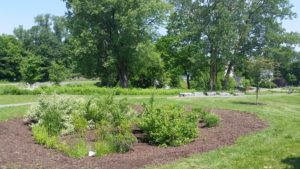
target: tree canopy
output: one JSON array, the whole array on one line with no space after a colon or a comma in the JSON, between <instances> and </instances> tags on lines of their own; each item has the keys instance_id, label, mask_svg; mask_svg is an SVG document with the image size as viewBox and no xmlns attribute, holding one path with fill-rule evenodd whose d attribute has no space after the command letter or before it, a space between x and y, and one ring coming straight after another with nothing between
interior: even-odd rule
<instances>
[{"instance_id":1,"label":"tree canopy","mask_svg":"<svg viewBox=\"0 0 300 169\"><path fill-rule=\"evenodd\" d=\"M17 81L22 80L32 83L36 81L53 81L58 83L69 76L83 76L89 78L99 78L102 86L138 87L142 88L167 86L192 88L202 90L227 90L240 83L235 82L234 78L250 80L252 85L257 85L254 74L248 68L263 60L268 60L273 63L272 69L274 76L272 80L278 86L299 84L300 55L296 49L300 41L300 34L296 32L287 32L282 26L282 21L286 19L293 19L297 15L291 10L292 6L288 0L209 0L102 0L63 0L67 8L66 16L53 16L49 14L38 15L35 19L35 25L27 30L20 26L14 30L14 35L0 35L0 74L1 80ZM162 36L159 32L164 28L168 31Z\"/></svg>"}]
</instances>

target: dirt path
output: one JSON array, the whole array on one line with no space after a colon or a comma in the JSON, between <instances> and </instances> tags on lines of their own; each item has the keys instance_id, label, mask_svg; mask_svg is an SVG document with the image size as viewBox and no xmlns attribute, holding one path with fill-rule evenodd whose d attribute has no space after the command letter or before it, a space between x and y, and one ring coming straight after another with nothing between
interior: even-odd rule
<instances>
[{"instance_id":1,"label":"dirt path","mask_svg":"<svg viewBox=\"0 0 300 169\"><path fill-rule=\"evenodd\" d=\"M196 153L209 151L217 148L223 146L234 144L237 138L248 133L266 128L267 124L251 114L238 112L229 110L214 110L215 113L221 116L222 120L220 126L213 128L201 128L200 137L190 144L180 147L159 148L155 146L151 146L144 143L136 143L134 146L132 151L124 154L113 154L100 158L92 157L88 157L80 159L73 159L65 156L59 152L45 148L34 143L31 133L28 127L24 125L21 119L12 120L0 123L0 168L60 168L64 169L87 168L115 169L120 168L124 169L139 168L149 165L165 163L190 156Z\"/></svg>"}]
</instances>

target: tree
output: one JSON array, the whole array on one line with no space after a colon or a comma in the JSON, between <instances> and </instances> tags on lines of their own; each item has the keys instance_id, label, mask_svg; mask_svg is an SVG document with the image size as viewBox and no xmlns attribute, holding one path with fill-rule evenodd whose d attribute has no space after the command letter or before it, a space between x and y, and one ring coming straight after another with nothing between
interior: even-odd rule
<instances>
[{"instance_id":1,"label":"tree","mask_svg":"<svg viewBox=\"0 0 300 169\"><path fill-rule=\"evenodd\" d=\"M31 27L31 28L27 30L20 26L14 30L14 33L17 38L22 44L23 48L33 54L41 57L44 62L40 65L43 69L43 77L39 80L45 81L49 81L49 73L48 68L50 68L52 62L56 62L58 61L64 65L67 69L71 69L72 65L71 60L68 54L69 54L68 48L67 48L69 36L68 32L66 28L66 22L64 17L53 16L49 14L39 15L35 17L35 25Z\"/></svg>"},{"instance_id":2,"label":"tree","mask_svg":"<svg viewBox=\"0 0 300 169\"><path fill-rule=\"evenodd\" d=\"M18 81L21 79L21 76L19 68L20 67L20 63L24 54L24 51L21 44L15 37L8 35L3 35L1 36L0 37L0 78L1 80Z\"/></svg>"},{"instance_id":3,"label":"tree","mask_svg":"<svg viewBox=\"0 0 300 169\"><path fill-rule=\"evenodd\" d=\"M253 84L255 84L256 88L256 103L258 106L258 97L260 85L263 82L268 82L270 78L271 79L272 79L273 73L274 64L271 60L263 58L264 57L260 57L258 58L254 58L249 61L247 71L248 71L251 78Z\"/></svg>"},{"instance_id":4,"label":"tree","mask_svg":"<svg viewBox=\"0 0 300 169\"><path fill-rule=\"evenodd\" d=\"M48 71L49 71L49 80L53 82L58 85L61 82L66 79L67 75L67 71L65 67L64 67L62 63L57 63L53 61L52 63L51 61L51 66Z\"/></svg>"},{"instance_id":5,"label":"tree","mask_svg":"<svg viewBox=\"0 0 300 169\"><path fill-rule=\"evenodd\" d=\"M22 60L20 67L20 70L22 77L23 80L31 85L35 83L36 82L41 80L43 76L43 69L41 66L43 63L42 59L40 56L32 54L28 54L28 56Z\"/></svg>"},{"instance_id":6,"label":"tree","mask_svg":"<svg viewBox=\"0 0 300 169\"><path fill-rule=\"evenodd\" d=\"M133 77L132 77L130 82L132 86L141 88L156 87L163 87L165 83L165 74L163 68L163 62L161 58L160 59L160 55L156 50L155 45L153 44L149 41L149 42L144 44L140 44L137 48L137 54L139 58L138 62L136 62L133 66L133 70L131 71L135 72Z\"/></svg>"},{"instance_id":7,"label":"tree","mask_svg":"<svg viewBox=\"0 0 300 169\"><path fill-rule=\"evenodd\" d=\"M68 19L71 32L74 37L73 42L80 47L75 54L80 61L78 64L84 63L83 68L92 70L92 74L100 75L101 78L109 75L106 74L107 70L116 72L120 84L123 88L127 88L132 71L132 66L140 57L136 55L138 46L152 39L155 28L160 24L161 24L166 15L167 3L162 0L131 0L127 1L121 0L105 0L101 1L85 0L63 0L66 2L68 10Z\"/></svg>"},{"instance_id":8,"label":"tree","mask_svg":"<svg viewBox=\"0 0 300 169\"><path fill-rule=\"evenodd\" d=\"M198 44L200 48L204 49L202 52L209 61L210 71L210 78L209 82L210 90L215 90L216 88L218 72L223 72L224 65L228 66L224 81L224 88L227 88L228 79L233 67L237 70L242 70L245 62L252 56L257 56L267 52L265 49L272 46L274 42L277 45L283 45L283 43L276 41L274 41L271 35L279 35L284 32L280 22L283 19L295 17L295 14L291 10L292 5L286 0L279 0L273 1L261 0L243 1L245 0L225 1L181 0L174 0L170 1L174 4L174 15L177 19L173 27L167 28L174 34L180 37L185 31L197 38L189 41L195 45ZM173 15L171 15L170 23L174 22L172 19Z\"/></svg>"},{"instance_id":9,"label":"tree","mask_svg":"<svg viewBox=\"0 0 300 169\"><path fill-rule=\"evenodd\" d=\"M296 76L294 74L288 73L287 75L287 79L288 83L292 85L292 87L297 80Z\"/></svg>"},{"instance_id":10,"label":"tree","mask_svg":"<svg viewBox=\"0 0 300 169\"><path fill-rule=\"evenodd\" d=\"M236 13L233 12L232 24L234 22L235 28L236 36L231 48L228 48L232 53L228 59L228 67L224 82L225 88L227 83L230 73L233 67L235 67L235 70L242 69L243 63L245 61L250 57L256 55L275 56L266 51L268 50L284 48L285 44L289 44L289 41L287 41L285 30L282 28L281 21L288 18L291 19L296 15L291 11L292 5L288 1L284 0L269 1L263 0L256 0L252 1L237 1L228 4L232 7ZM289 49L289 45L285 46ZM272 58L276 60L276 56ZM287 56L282 55L283 58Z\"/></svg>"}]
</instances>

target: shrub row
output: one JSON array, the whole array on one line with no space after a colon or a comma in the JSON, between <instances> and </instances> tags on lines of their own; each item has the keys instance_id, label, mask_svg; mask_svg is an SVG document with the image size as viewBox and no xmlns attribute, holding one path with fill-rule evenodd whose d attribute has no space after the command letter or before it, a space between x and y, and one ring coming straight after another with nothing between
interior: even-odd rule
<instances>
[{"instance_id":1,"label":"shrub row","mask_svg":"<svg viewBox=\"0 0 300 169\"><path fill-rule=\"evenodd\" d=\"M142 113L138 113L130 107L126 99L119 100L118 102L113 100L113 95L109 95L105 98L93 96L87 99L77 98L75 96L55 95L42 95L37 104L31 107L26 117L28 122L32 125L32 130L34 138L38 144L42 144L49 148L54 148L59 150L72 157L82 157L87 155L89 145L84 140L87 130L91 130L95 133L96 137L95 141L92 146L95 151L97 156L101 156L115 152L127 152L136 140L132 132L133 125L137 126L146 134L146 138L150 143L162 146L178 146L189 143L198 137L199 131L198 125L200 120L204 121L207 127L211 127L216 126L219 122L219 118L211 113L207 113L199 109L195 109L189 112L185 111L184 106L172 105L156 105L152 96L150 104L144 104ZM70 145L62 141L64 136L69 134L76 136L76 142Z\"/></svg>"},{"instance_id":2,"label":"shrub row","mask_svg":"<svg viewBox=\"0 0 300 169\"><path fill-rule=\"evenodd\" d=\"M55 94L53 93L59 94L80 95L87 95L100 94L104 95L114 93L117 95L149 95L153 94L158 95L178 95L179 93L188 92L193 92L196 90L174 89L142 89L134 88L130 89L116 88L108 88L92 86L80 86L76 85L60 86L44 86L37 88L33 90L23 89L19 87L15 86L4 85L6 86L0 86L0 95L36 95L44 93L45 94Z\"/></svg>"}]
</instances>

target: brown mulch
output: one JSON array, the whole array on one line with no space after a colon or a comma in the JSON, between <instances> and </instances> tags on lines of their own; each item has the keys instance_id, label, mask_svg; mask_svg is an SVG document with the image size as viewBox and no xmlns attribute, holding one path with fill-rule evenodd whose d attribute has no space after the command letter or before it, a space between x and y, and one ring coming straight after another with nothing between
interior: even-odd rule
<instances>
[{"instance_id":1,"label":"brown mulch","mask_svg":"<svg viewBox=\"0 0 300 169\"><path fill-rule=\"evenodd\" d=\"M135 143L132 150L130 152L122 154L113 154L103 157L88 157L80 159L76 159L70 158L55 150L45 148L42 146L34 143L30 129L25 125L21 119L10 120L5 122L0 122L0 168L61 168L65 169L86 168L116 169L123 168L121 169L141 168L147 165L162 164L182 158L190 156L196 153L209 151L220 147L233 144L239 137L251 132L260 130L266 128L267 124L254 115L230 110L213 110L213 112L219 115L222 119L220 124L218 127L210 128L201 128L200 137L191 143L180 147L175 147L161 148L156 146L152 146L145 143Z\"/></svg>"}]
</instances>

